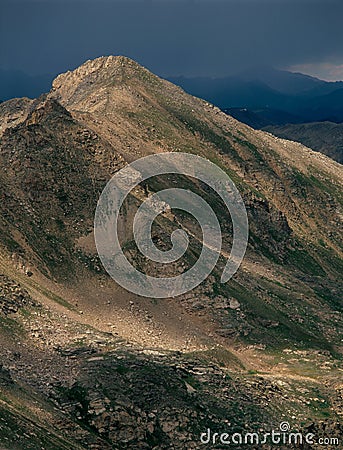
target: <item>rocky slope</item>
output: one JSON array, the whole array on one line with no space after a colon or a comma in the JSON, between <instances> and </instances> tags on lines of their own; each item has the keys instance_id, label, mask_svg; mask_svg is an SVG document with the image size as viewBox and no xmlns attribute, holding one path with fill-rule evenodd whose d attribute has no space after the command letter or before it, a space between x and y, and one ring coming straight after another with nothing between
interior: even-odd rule
<instances>
[{"instance_id":1,"label":"rocky slope","mask_svg":"<svg viewBox=\"0 0 343 450\"><path fill-rule=\"evenodd\" d=\"M103 57L57 77L49 93L36 100L11 100L0 105L0 151L1 241L0 253L2 313L1 319L2 362L0 442L3 448L57 448L201 448L200 433L208 429L230 431L278 428L279 421L288 420L294 429L314 425L318 433L341 433L342 388L339 375L342 350L342 233L342 165L303 146L245 126L206 102L185 94L181 89L153 75L133 61L123 57ZM212 192L188 179L171 180L159 176L132 194L127 205L128 219L146 196L174 182L192 188L212 204L222 225L225 252L211 276L193 291L180 297L157 301L138 297L123 290L106 275L96 254L93 237L93 217L98 198L109 177L137 157L166 151L188 151L208 158L227 171L239 189L247 207L250 225L248 252L239 272L225 285L219 283L225 253L231 246L230 217ZM172 217L159 217L154 236L163 242L179 223L192 234L196 233L196 223L175 210ZM159 268L141 258L128 232L124 242L128 257L146 271L155 273ZM194 260L186 258L172 269L181 270ZM193 258L199 254L199 242L193 242Z\"/></svg>"},{"instance_id":2,"label":"rocky slope","mask_svg":"<svg viewBox=\"0 0 343 450\"><path fill-rule=\"evenodd\" d=\"M291 124L280 126L270 126L263 128L266 130L282 138L294 140L303 143L303 144L332 158L342 164L343 162L343 124L338 124L330 122L319 122L315 123Z\"/></svg>"}]
</instances>

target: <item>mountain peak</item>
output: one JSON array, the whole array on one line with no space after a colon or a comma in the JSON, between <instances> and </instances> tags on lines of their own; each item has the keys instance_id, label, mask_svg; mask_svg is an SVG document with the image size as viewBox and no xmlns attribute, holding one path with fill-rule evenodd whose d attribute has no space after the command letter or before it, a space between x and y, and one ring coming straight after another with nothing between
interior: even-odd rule
<instances>
[{"instance_id":1,"label":"mountain peak","mask_svg":"<svg viewBox=\"0 0 343 450\"><path fill-rule=\"evenodd\" d=\"M123 56L112 56L103 56L92 60L88 60L74 70L63 73L57 76L52 83L53 90L57 89L66 83L75 82L79 83L85 81L91 83L115 76L126 72L127 74L135 72L138 70L146 70L141 66L130 58Z\"/></svg>"},{"instance_id":2,"label":"mountain peak","mask_svg":"<svg viewBox=\"0 0 343 450\"><path fill-rule=\"evenodd\" d=\"M56 77L52 84L52 89L48 97L54 98L65 106L69 106L78 110L87 110L96 106L100 107L106 104L106 100L108 92L122 90L128 85L137 85L140 80L148 81L159 79L141 65L129 58L124 56L108 56L106 57L100 57L93 60L89 60L74 70L65 72Z\"/></svg>"}]
</instances>

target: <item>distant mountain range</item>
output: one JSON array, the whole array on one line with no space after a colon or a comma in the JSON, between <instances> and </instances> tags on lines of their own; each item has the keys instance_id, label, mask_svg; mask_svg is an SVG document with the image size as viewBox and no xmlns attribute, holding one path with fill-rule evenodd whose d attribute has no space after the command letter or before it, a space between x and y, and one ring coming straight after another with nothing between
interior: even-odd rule
<instances>
[{"instance_id":1,"label":"distant mountain range","mask_svg":"<svg viewBox=\"0 0 343 450\"><path fill-rule=\"evenodd\" d=\"M220 78L196 78L174 77L169 80L177 84L191 94L205 99L218 106L226 113L256 129L261 129L271 132L277 136L300 142L331 157L342 164L343 158L343 124L343 81L327 82L307 75L268 68L256 68L235 76Z\"/></svg>"},{"instance_id":2,"label":"distant mountain range","mask_svg":"<svg viewBox=\"0 0 343 450\"><path fill-rule=\"evenodd\" d=\"M173 77L168 79L180 86L189 93L207 100L223 109L242 108L247 108L263 120L264 124L269 125L291 123L298 123L320 121L343 122L343 81L327 82L307 75L269 68L257 68L237 75L221 78L195 77L197 78Z\"/></svg>"}]
</instances>

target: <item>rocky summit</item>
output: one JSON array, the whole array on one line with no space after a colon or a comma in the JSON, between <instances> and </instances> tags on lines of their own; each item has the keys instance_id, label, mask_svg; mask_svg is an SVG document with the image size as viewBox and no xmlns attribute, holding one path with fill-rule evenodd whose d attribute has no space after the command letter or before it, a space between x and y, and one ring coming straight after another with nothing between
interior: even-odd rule
<instances>
[{"instance_id":1,"label":"rocky summit","mask_svg":"<svg viewBox=\"0 0 343 450\"><path fill-rule=\"evenodd\" d=\"M342 339L343 335L342 294L342 165L302 145L244 125L203 100L191 96L127 58L110 56L88 61L75 70L60 75L54 80L51 91L37 99L14 99L0 104L0 272L0 448L5 449L194 449L223 447L200 442L201 433L241 433L278 430L280 422L287 422L292 430L342 439ZM188 152L207 158L225 171L235 183L246 205L250 228L247 253L237 274L224 285L219 281L232 241L231 216L211 189L190 177L156 176L129 193L122 219L122 246L128 259L144 273L160 274L160 265L143 257L134 242L131 223L138 206L156 191L176 185L192 190L210 203L219 220L223 238L222 253L212 274L194 290L174 298L156 299L141 297L124 290L107 275L95 250L93 227L95 210L101 191L116 172L140 157L163 152ZM200 235L196 220L178 209L158 216L153 226L153 240L162 251L170 249L170 234L181 226L191 237ZM192 237L190 249L166 271L167 275L183 272L193 265L201 250L201 240ZM273 448L268 444L241 446L235 448ZM302 449L322 448L314 444L306 444ZM292 444L279 448L301 448Z\"/></svg>"}]
</instances>

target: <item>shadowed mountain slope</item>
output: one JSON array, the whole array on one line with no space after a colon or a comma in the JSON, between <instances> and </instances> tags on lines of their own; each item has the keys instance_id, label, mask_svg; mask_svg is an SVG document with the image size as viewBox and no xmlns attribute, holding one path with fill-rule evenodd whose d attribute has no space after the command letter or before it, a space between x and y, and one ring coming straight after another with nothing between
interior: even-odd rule
<instances>
[{"instance_id":1,"label":"shadowed mountain slope","mask_svg":"<svg viewBox=\"0 0 343 450\"><path fill-rule=\"evenodd\" d=\"M282 138L295 140L302 143L307 146L328 156L341 163L343 163L343 124L339 124L328 122L317 122L319 123L297 124L291 124L280 126L267 126L264 129Z\"/></svg>"}]
</instances>

